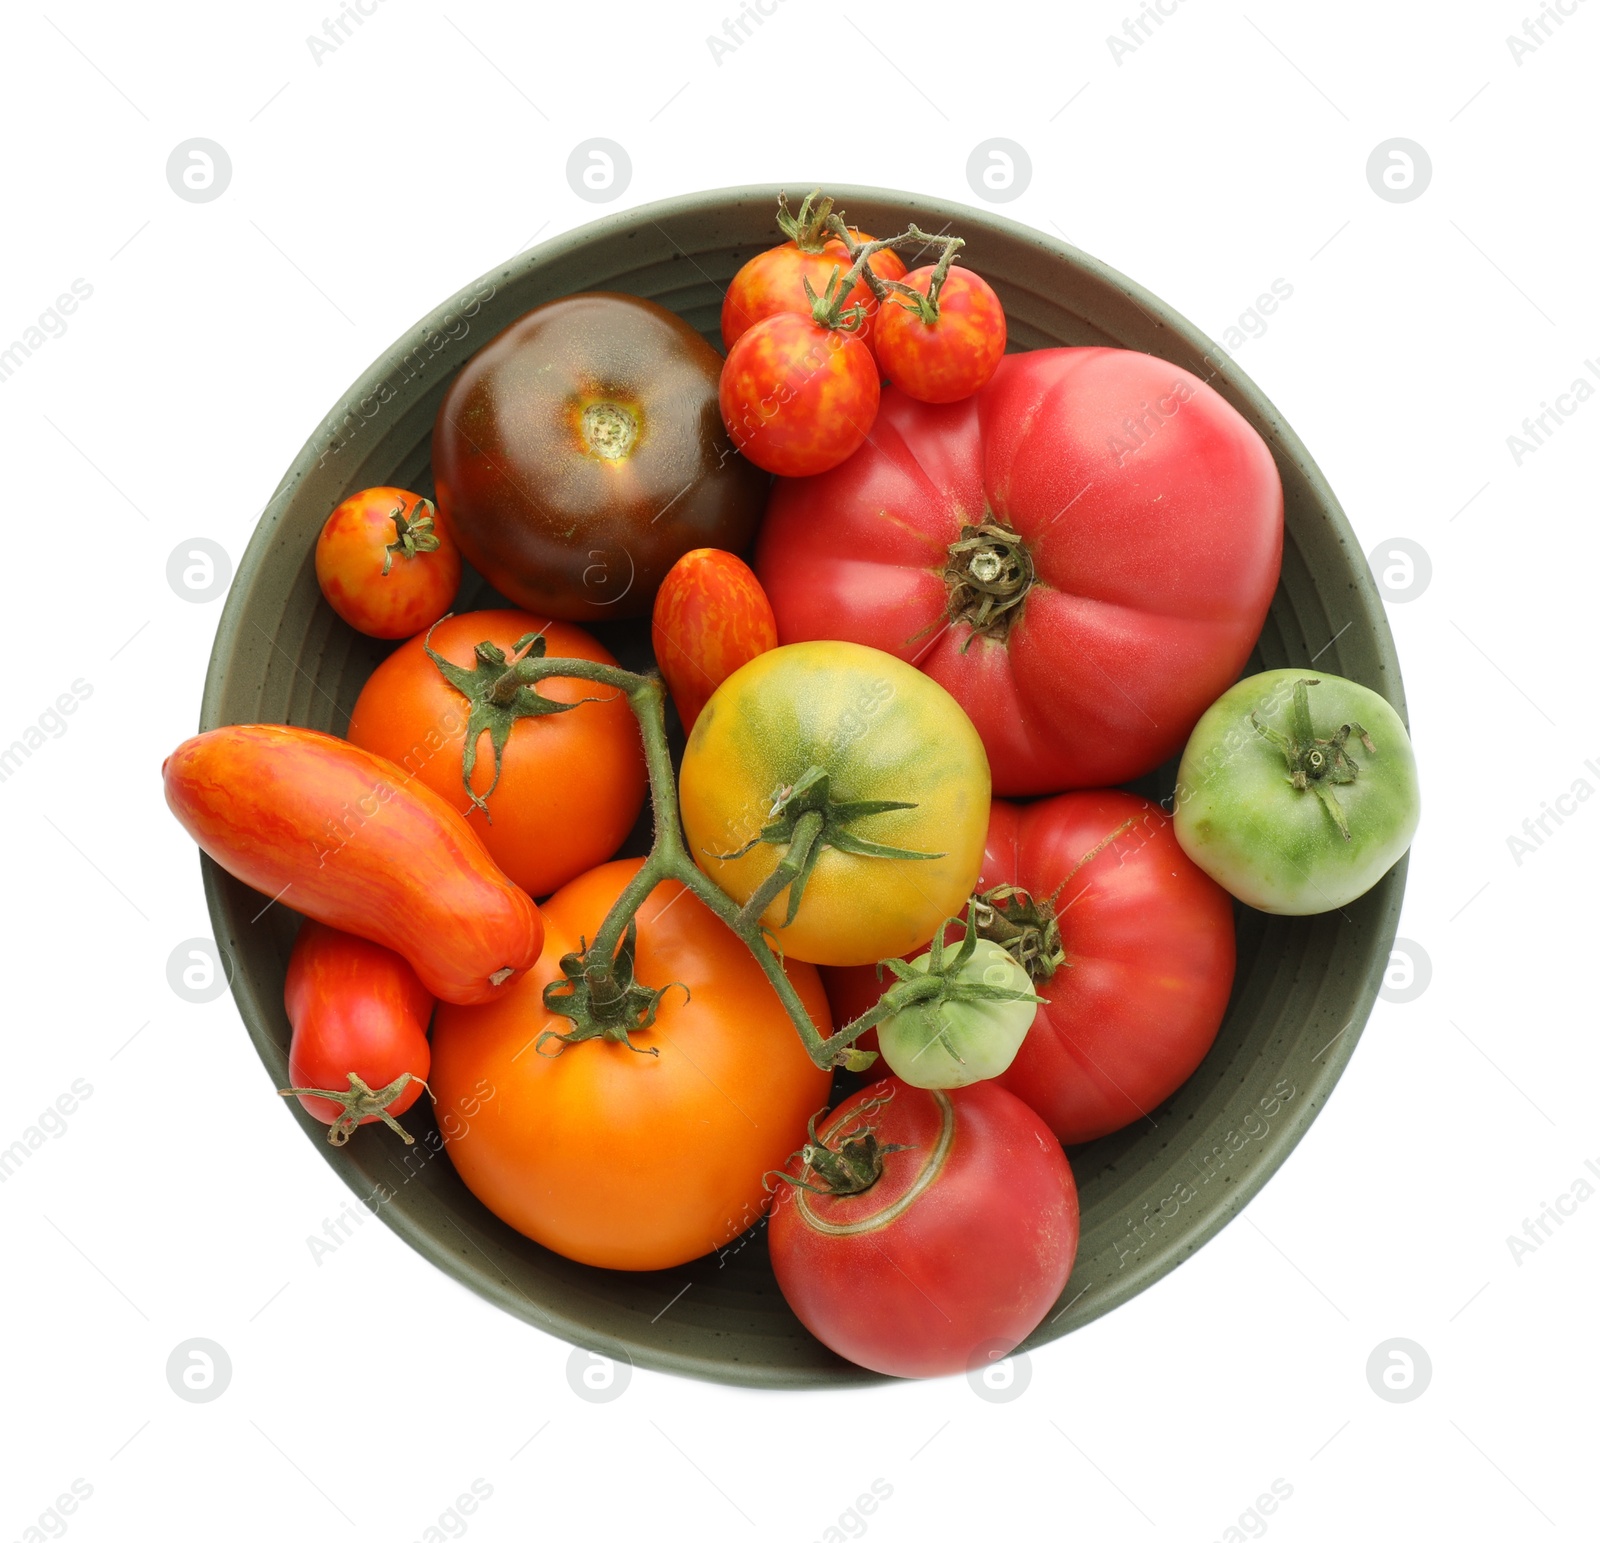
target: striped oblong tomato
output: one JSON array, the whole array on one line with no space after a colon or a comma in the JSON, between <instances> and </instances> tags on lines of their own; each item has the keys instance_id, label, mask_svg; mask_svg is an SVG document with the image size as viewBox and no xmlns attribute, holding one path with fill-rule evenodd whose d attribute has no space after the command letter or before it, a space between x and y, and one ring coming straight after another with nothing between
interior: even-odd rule
<instances>
[{"instance_id":1,"label":"striped oblong tomato","mask_svg":"<svg viewBox=\"0 0 1600 1543\"><path fill-rule=\"evenodd\" d=\"M167 804L202 850L234 877L309 917L393 949L407 959L431 995L446 1001L470 1003L492 1000L539 957L544 924L533 901L501 872L458 812L391 762L328 734L293 726L262 724L217 728L185 740L162 764Z\"/></svg>"},{"instance_id":2,"label":"striped oblong tomato","mask_svg":"<svg viewBox=\"0 0 1600 1543\"><path fill-rule=\"evenodd\" d=\"M652 644L658 666L669 688L686 733L692 730L701 710L722 681L754 657L777 646L776 624L769 601L751 569L734 554L709 547L688 552L672 567L655 599L652 621Z\"/></svg>"},{"instance_id":3,"label":"striped oblong tomato","mask_svg":"<svg viewBox=\"0 0 1600 1543\"><path fill-rule=\"evenodd\" d=\"M764 1207L763 1178L804 1140L807 1119L826 1101L831 1076L812 1063L772 986L742 941L678 882L658 884L639 911L630 982L658 993L652 1022L630 1026L627 1038L595 1037L564 1045L555 1039L574 1025L545 1006L545 990L563 981L562 959L595 938L608 911L643 863L632 858L606 864L569 883L545 904L548 939L540 963L499 1002L475 1008L440 1007L434 1029L432 1091L442 1109L467 1108L481 1083L495 1091L472 1119L446 1128L447 1151L468 1188L503 1221L541 1244L581 1263L632 1271L670 1268L724 1246L757 1221ZM784 968L815 1023L825 1035L831 1024L815 968L789 959Z\"/></svg>"},{"instance_id":4,"label":"striped oblong tomato","mask_svg":"<svg viewBox=\"0 0 1600 1543\"><path fill-rule=\"evenodd\" d=\"M1171 363L1143 353L1111 348L1056 348L1005 356L988 384L963 401L935 406L887 389L868 442L834 470L774 484L754 564L774 608L781 644L837 637L882 649L915 664L946 688L974 721L990 757L996 793L1021 796L1116 784L1150 771L1179 750L1201 714L1238 676L1259 634L1279 575L1283 530L1283 491L1271 451L1247 421L1209 385Z\"/></svg>"}]
</instances>

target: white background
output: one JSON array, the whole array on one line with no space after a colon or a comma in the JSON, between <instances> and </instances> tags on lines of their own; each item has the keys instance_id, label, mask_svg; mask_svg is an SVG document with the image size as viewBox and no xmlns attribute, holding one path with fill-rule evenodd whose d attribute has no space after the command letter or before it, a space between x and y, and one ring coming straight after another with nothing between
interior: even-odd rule
<instances>
[{"instance_id":1,"label":"white background","mask_svg":"<svg viewBox=\"0 0 1600 1543\"><path fill-rule=\"evenodd\" d=\"M0 1539L20 1538L77 1478L93 1492L64 1523L76 1538L420 1539L478 1478L493 1496L449 1525L482 1540L558 1536L821 1540L835 1526L889 1540L985 1535L1222 1540L1230 1526L1287 1539L1591 1536L1600 1200L1585 1202L1520 1263L1505 1241L1600 1159L1593 1114L1598 800L1516 861L1507 839L1580 777L1597 787L1594 448L1600 405L1583 405L1518 466L1506 440L1599 356L1593 208L1600 4L1584 4L1520 63L1506 44L1526 0L1409 7L1189 0L1120 61L1106 45L1126 6L830 8L789 0L720 63L707 45L721 6L383 4L319 64L307 44L323 8L82 5L7 12L0 138L5 147L0 347L82 278L94 293L0 388L6 651L0 743L22 734L77 678L93 695L0 789L6 865L5 1075L0 1080L0 1147L82 1077L93 1093L0 1189L5 1262L0 1340ZM586 1404L567 1385L568 1348L475 1298L373 1222L316 1264L306 1241L351 1198L272 1095L229 998L190 1006L167 986L168 954L209 929L193 850L160 803L159 760L193 729L218 602L190 604L167 585L168 554L200 535L238 556L283 468L351 381L416 318L528 243L627 205L721 184L862 182L977 202L965 170L973 146L998 135L1028 149L1032 183L1004 211L1108 260L1218 337L1278 278L1294 292L1237 357L1299 431L1340 495L1365 552L1405 536L1432 559L1427 589L1391 607L1427 795L1401 930L1432 959L1432 983L1410 1003L1380 1002L1346 1076L1307 1138L1240 1221L1143 1297L1033 1356L1026 1394L991 1405L960 1379L837 1395L763 1395L639 1372L615 1403ZM568 152L596 134L628 147L632 182L604 209L568 187ZM226 1347L233 1380L215 1402L185 1403L167 1386L167 1355L196 1335ZM227 148L233 179L216 202L182 201L164 174L173 146L199 135ZM1390 203L1368 185L1369 152L1396 135L1424 145L1434 170L1422 197ZM1368 1354L1393 1336L1425 1347L1433 1379L1420 1399L1391 1404L1368 1386ZM847 1513L875 1478L893 1494L868 1518ZM1270 1516L1248 1512L1277 1479L1293 1492Z\"/></svg>"}]
</instances>

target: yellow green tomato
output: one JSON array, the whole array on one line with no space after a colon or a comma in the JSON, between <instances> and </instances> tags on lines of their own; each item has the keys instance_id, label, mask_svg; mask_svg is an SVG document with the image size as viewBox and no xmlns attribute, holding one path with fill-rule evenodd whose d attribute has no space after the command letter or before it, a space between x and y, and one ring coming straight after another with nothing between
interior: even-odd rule
<instances>
[{"instance_id":1,"label":"yellow green tomato","mask_svg":"<svg viewBox=\"0 0 1600 1543\"><path fill-rule=\"evenodd\" d=\"M998 942L979 939L971 956L952 971L947 981L956 988L954 993L915 1003L892 1014L877 1025L879 1050L890 1069L906 1083L928 1089L957 1088L998 1076L1009 1068L1034 1020L1038 1006L1029 974ZM910 961L908 970L927 974L932 956L925 953ZM997 996L963 996L962 986L990 987Z\"/></svg>"},{"instance_id":2,"label":"yellow green tomato","mask_svg":"<svg viewBox=\"0 0 1600 1543\"><path fill-rule=\"evenodd\" d=\"M719 685L696 721L681 764L679 794L685 838L694 861L741 907L767 887L761 921L787 956L823 965L853 965L908 954L928 943L942 920L961 913L980 873L990 806L990 772L979 734L953 697L927 675L885 652L849 642L815 641L775 648L752 659Z\"/></svg>"},{"instance_id":3,"label":"yellow green tomato","mask_svg":"<svg viewBox=\"0 0 1600 1543\"><path fill-rule=\"evenodd\" d=\"M1346 905L1368 891L1407 851L1419 822L1420 800L1415 760L1405 726L1385 698L1353 681L1302 669L1280 669L1252 676L1230 689L1204 714L1191 735L1179 768L1174 816L1176 838L1192 860L1238 899L1262 911L1293 915L1315 914Z\"/></svg>"}]
</instances>

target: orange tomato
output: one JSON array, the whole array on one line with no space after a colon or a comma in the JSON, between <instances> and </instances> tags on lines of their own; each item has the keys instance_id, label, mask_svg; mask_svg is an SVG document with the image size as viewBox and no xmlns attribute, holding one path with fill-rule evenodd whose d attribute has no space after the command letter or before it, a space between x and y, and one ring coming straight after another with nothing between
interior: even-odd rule
<instances>
[{"instance_id":1,"label":"orange tomato","mask_svg":"<svg viewBox=\"0 0 1600 1543\"><path fill-rule=\"evenodd\" d=\"M532 1239L579 1263L647 1271L675 1266L727 1244L763 1214L765 1173L783 1166L805 1140L807 1122L827 1101L831 1077L812 1063L769 982L739 938L676 881L658 885L637 915L636 979L651 987L666 987L654 1025L632 1033L633 1047L601 1037L564 1046L538 1040L546 1030L568 1031L571 1021L545 1010L543 987L561 978L559 958L595 936L607 910L642 863L627 859L599 867L567 885L545 905L545 951L515 992L488 1009L460 1011L441 1004L434 1023L431 1088L441 1108L476 1112L442 1122L448 1151L467 1187L496 1215ZM788 974L821 1032L831 1029L825 996L814 967L790 960Z\"/></svg>"},{"instance_id":2,"label":"orange tomato","mask_svg":"<svg viewBox=\"0 0 1600 1543\"><path fill-rule=\"evenodd\" d=\"M776 621L770 604L753 571L733 553L702 547L684 554L669 572L655 599L652 621L652 643L659 668L669 688L686 733L692 729L701 710L722 681L754 657L777 646Z\"/></svg>"},{"instance_id":3,"label":"orange tomato","mask_svg":"<svg viewBox=\"0 0 1600 1543\"><path fill-rule=\"evenodd\" d=\"M319 584L326 599L341 618L362 633L379 638L408 638L440 618L450 607L460 582L461 558L453 538L437 519L433 502L402 489L384 486L358 491L339 504L327 520L315 548L315 564Z\"/></svg>"},{"instance_id":4,"label":"orange tomato","mask_svg":"<svg viewBox=\"0 0 1600 1543\"><path fill-rule=\"evenodd\" d=\"M541 632L549 655L615 664L615 658L581 627L508 609L455 615L395 650L372 674L355 703L348 732L349 741L395 762L462 812L502 870L532 895L544 895L614 854L633 827L643 803L647 784L641 737L628 700L613 689L568 676L541 682L538 694L552 701L581 704L569 711L516 719L504 747L499 782L494 788L494 757L489 734L479 734L471 787L487 804L487 811L470 801L462 775L470 704L427 655L425 642L450 663L472 669L476 645L488 641L509 658L519 638Z\"/></svg>"}]
</instances>

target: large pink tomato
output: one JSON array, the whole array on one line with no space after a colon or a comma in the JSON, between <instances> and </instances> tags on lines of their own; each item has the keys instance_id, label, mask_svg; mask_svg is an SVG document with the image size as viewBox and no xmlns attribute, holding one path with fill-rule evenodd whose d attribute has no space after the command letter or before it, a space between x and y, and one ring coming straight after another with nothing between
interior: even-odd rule
<instances>
[{"instance_id":1,"label":"large pink tomato","mask_svg":"<svg viewBox=\"0 0 1600 1543\"><path fill-rule=\"evenodd\" d=\"M1283 530L1283 490L1269 447L1234 408L1196 376L1150 354L1099 347L1048 349L1006 356L989 384L964 401L934 406L887 389L867 443L844 463L818 476L776 480L757 552L756 569L774 607L781 644L828 638L866 643L914 663L949 690L976 724L989 756L997 794L1023 795L1118 783L1147 772L1178 751L1203 711L1238 677L1261 629L1279 575Z\"/></svg>"}]
</instances>

